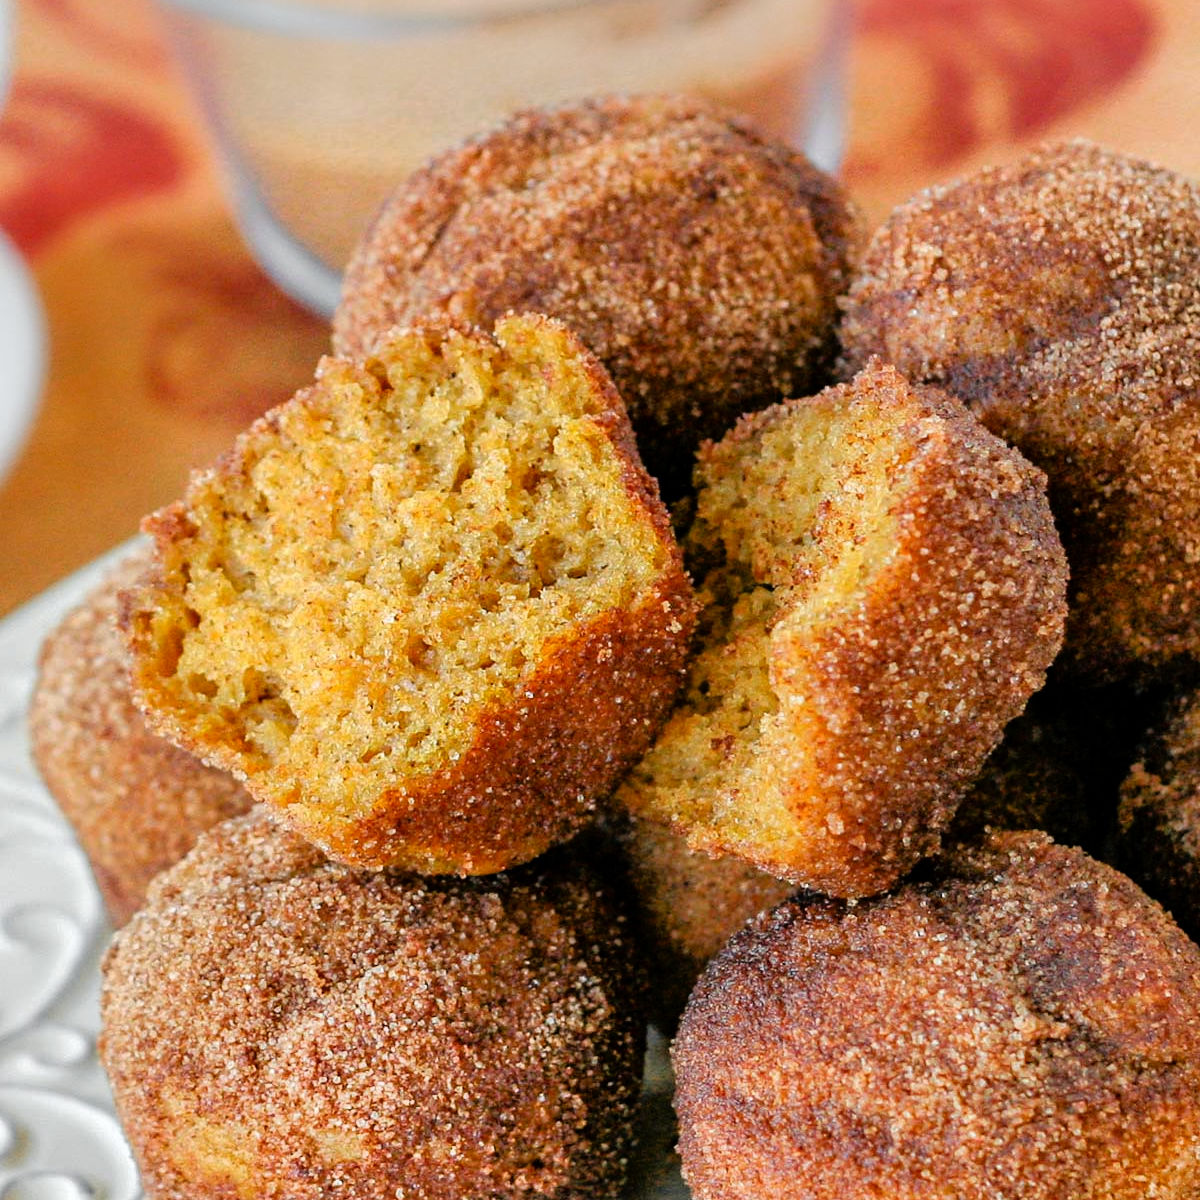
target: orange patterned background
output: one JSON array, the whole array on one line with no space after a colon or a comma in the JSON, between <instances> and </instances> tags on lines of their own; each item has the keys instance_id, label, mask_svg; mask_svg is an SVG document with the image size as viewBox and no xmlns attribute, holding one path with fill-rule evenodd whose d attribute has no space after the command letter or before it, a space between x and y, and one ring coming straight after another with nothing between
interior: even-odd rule
<instances>
[{"instance_id":1,"label":"orange patterned background","mask_svg":"<svg viewBox=\"0 0 1200 1200\"><path fill-rule=\"evenodd\" d=\"M177 496L191 466L212 460L249 419L305 382L327 342L326 326L283 296L258 270L233 228L197 115L173 71L160 21L149 0L18 0L17 69L0 126L0 222L30 263L45 305L49 342L48 370L39 417L25 451L0 491L0 612L9 608L134 531L141 514ZM923 185L1005 158L1046 137L1082 134L1200 176L1200 143L1192 127L1200 98L1200 6L1192 0L859 0L851 65L851 118L844 178L874 220Z\"/></svg>"}]
</instances>

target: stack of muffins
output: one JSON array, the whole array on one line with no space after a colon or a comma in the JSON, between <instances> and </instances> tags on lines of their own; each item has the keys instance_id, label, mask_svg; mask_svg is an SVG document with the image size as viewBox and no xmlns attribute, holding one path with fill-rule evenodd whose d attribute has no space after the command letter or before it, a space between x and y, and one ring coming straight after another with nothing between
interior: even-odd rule
<instances>
[{"instance_id":1,"label":"stack of muffins","mask_svg":"<svg viewBox=\"0 0 1200 1200\"><path fill-rule=\"evenodd\" d=\"M358 248L315 383L250 427L180 501L146 520L153 539L48 640L31 719L38 762L91 858L118 931L105 965L103 1056L148 1194L157 1197L616 1198L625 1185L647 1017L673 1030L683 1174L701 1200L758 1200L773 1188L809 1198L1175 1198L1200 1196L1200 948L1108 858L1169 902L1184 928L1200 928L1200 709L1187 691L1200 650L1200 190L1160 169L1082 144L1059 146L904 205L867 244L852 204L834 181L730 115L684 98L641 96L522 115L433 161L397 189Z\"/></svg>"}]
</instances>

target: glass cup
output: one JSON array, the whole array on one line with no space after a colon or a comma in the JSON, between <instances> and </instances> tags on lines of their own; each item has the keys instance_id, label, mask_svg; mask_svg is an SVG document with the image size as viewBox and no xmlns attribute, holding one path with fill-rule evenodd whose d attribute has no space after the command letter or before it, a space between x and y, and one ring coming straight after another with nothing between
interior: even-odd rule
<instances>
[{"instance_id":1,"label":"glass cup","mask_svg":"<svg viewBox=\"0 0 1200 1200\"><path fill-rule=\"evenodd\" d=\"M836 167L841 151L841 67L846 17L843 0L162 0L179 56L216 137L242 233L261 264L280 286L313 310L329 315L337 302L341 271L356 241L387 192L427 157L521 108L613 92L685 91L717 98L744 112L765 129L799 146L824 168Z\"/></svg>"}]
</instances>

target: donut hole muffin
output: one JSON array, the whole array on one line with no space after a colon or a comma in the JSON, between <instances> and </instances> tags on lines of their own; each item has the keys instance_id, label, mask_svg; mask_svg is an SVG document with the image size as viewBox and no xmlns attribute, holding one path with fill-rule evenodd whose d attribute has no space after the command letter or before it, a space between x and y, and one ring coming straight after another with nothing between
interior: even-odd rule
<instances>
[{"instance_id":1,"label":"donut hole muffin","mask_svg":"<svg viewBox=\"0 0 1200 1200\"><path fill-rule=\"evenodd\" d=\"M987 426L1048 473L1051 501L1071 565L1071 606L1065 659L1077 674L1092 681L1152 677L1174 659L1200 659L1200 576L1195 570L1200 542L1195 499L1200 489L1200 419L1196 383L1200 362L1200 191L1195 182L1149 163L1084 141L1040 147L1021 159L924 192L895 210L871 240L851 289L841 329L846 375L882 355L912 379L941 386L967 403Z\"/></svg>"},{"instance_id":2,"label":"donut hole muffin","mask_svg":"<svg viewBox=\"0 0 1200 1200\"><path fill-rule=\"evenodd\" d=\"M683 1172L696 1200L753 1200L786 1192L799 1179L808 1200L1018 1200L1187 1200L1200 1190L1200 952L1154 902L1118 873L1039 834L1008 832L934 862L891 895L852 904L810 897L788 900L738 933L712 963L689 1000L673 1050Z\"/></svg>"},{"instance_id":3,"label":"donut hole muffin","mask_svg":"<svg viewBox=\"0 0 1200 1200\"><path fill-rule=\"evenodd\" d=\"M158 873L184 856L201 832L250 809L252 799L232 775L208 767L153 732L134 703L130 688L128 646L117 624L121 593L144 579L152 564L151 548L143 546L118 563L101 582L47 637L40 655L38 676L30 706L29 727L33 756L44 781L81 842L113 925L121 926L142 903L148 884Z\"/></svg>"},{"instance_id":4,"label":"donut hole muffin","mask_svg":"<svg viewBox=\"0 0 1200 1200\"><path fill-rule=\"evenodd\" d=\"M523 870L482 879L425 879L400 872L360 872L333 864L259 811L206 834L189 857L154 883L144 909L119 933L105 961L100 1054L148 1194L159 1200L254 1196L310 1200L407 1196L413 1199L618 1197L625 1179L646 1034L638 961L621 908L584 851L553 854Z\"/></svg>"},{"instance_id":5,"label":"donut hole muffin","mask_svg":"<svg viewBox=\"0 0 1200 1200\"><path fill-rule=\"evenodd\" d=\"M688 547L704 577L700 646L680 708L619 793L630 812L675 825L694 849L738 855L773 874L833 894L857 896L886 888L937 844L937 835L1006 725L1040 684L1061 640L1066 566L1050 520L1042 475L985 431L956 402L930 389L911 389L893 369L874 363L850 385L755 414L700 456L697 514Z\"/></svg>"},{"instance_id":6,"label":"donut hole muffin","mask_svg":"<svg viewBox=\"0 0 1200 1200\"><path fill-rule=\"evenodd\" d=\"M478 873L527 859L578 826L597 795L647 742L675 692L692 620L690 591L661 505L634 452L620 402L595 361L559 325L534 317L508 319L490 337L435 330L398 334L364 364L327 361L317 384L244 434L230 460L194 480L185 502L151 518L162 580L133 599L130 615L138 691L147 710L172 736L242 775L253 793L344 862ZM565 710L560 700L569 686L589 705Z\"/></svg>"},{"instance_id":7,"label":"donut hole muffin","mask_svg":"<svg viewBox=\"0 0 1200 1200\"><path fill-rule=\"evenodd\" d=\"M863 238L859 218L838 183L782 142L773 142L730 113L690 96L601 97L552 109L523 112L433 160L397 187L362 240L346 269L342 300L334 317L334 350L363 355L390 327L442 315L486 327L509 311L539 311L567 323L604 363L626 403L644 460L671 499L687 489L694 450L703 437L720 437L742 413L824 384L834 359L838 305Z\"/></svg>"}]
</instances>

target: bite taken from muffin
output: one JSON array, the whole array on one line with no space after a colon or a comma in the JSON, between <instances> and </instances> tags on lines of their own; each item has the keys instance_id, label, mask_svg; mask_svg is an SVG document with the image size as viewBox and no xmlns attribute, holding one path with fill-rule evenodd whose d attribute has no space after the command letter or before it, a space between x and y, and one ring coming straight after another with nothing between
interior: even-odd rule
<instances>
[{"instance_id":1,"label":"bite taken from muffin","mask_svg":"<svg viewBox=\"0 0 1200 1200\"><path fill-rule=\"evenodd\" d=\"M849 384L746 417L724 441L704 447L697 473L697 516L687 541L704 605L699 643L684 697L654 746L622 785L617 798L633 814L673 825L694 849L738 856L782 878L836 896L864 896L889 888L938 844L939 835L1007 724L1039 687L1062 639L1067 571L1046 500L1044 476L977 423L961 404L936 389L912 387L891 367L873 363Z\"/></svg>"},{"instance_id":2,"label":"bite taken from muffin","mask_svg":"<svg viewBox=\"0 0 1200 1200\"><path fill-rule=\"evenodd\" d=\"M522 114L442 155L399 185L365 235L347 268L341 304L334 318L334 349L353 356L365 354L390 327L443 316L488 327L508 311L539 311L565 322L605 364L627 406L643 459L670 499L688 488L694 450L703 437L719 437L744 412L821 387L834 355L838 303L863 240L859 217L839 183L785 144L764 138L746 121L698 99L675 96L606 97Z\"/></svg>"},{"instance_id":3,"label":"bite taken from muffin","mask_svg":"<svg viewBox=\"0 0 1200 1200\"><path fill-rule=\"evenodd\" d=\"M561 324L531 315L505 319L490 336L435 327L398 332L361 363L327 359L316 383L251 427L215 469L194 476L184 501L151 518L160 572L128 606L136 689L156 728L245 781L248 790L333 857L354 865L479 874L527 861L589 822L598 799L648 746L678 691L694 617L691 589L656 489L640 465L620 398L597 362Z\"/></svg>"},{"instance_id":4,"label":"bite taken from muffin","mask_svg":"<svg viewBox=\"0 0 1200 1200\"><path fill-rule=\"evenodd\" d=\"M622 1190L640 1084L645 1022L638 959L619 902L584 849L560 851L527 868L483 879L426 879L398 872L357 871L336 865L260 811L206 834L189 856L153 884L147 904L115 938L105 964L101 1053L147 1192L161 1200L240 1197L455 1200L465 1197L615 1200Z\"/></svg>"}]
</instances>

